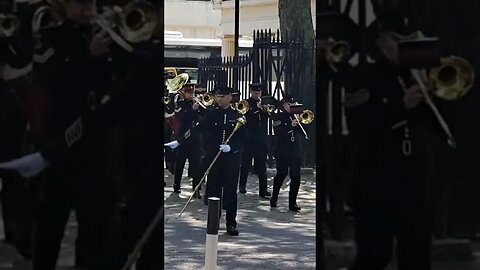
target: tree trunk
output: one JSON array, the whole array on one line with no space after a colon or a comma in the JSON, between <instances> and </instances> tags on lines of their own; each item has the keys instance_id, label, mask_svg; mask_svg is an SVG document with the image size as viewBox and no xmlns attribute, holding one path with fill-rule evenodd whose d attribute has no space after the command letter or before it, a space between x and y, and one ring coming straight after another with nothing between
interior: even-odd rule
<instances>
[{"instance_id":1,"label":"tree trunk","mask_svg":"<svg viewBox=\"0 0 480 270\"><path fill-rule=\"evenodd\" d=\"M293 63L287 63L285 74L293 74L290 81L286 75L285 80L285 93L292 95L305 105L305 108L311 110L316 114L315 107L316 103L314 77L315 79L314 45L313 47L315 37L312 19L311 4L311 0L278 0L280 29L282 40L291 41L301 38L304 46L301 50L301 54L297 54L295 58L289 58ZM315 124L313 123L309 127L305 126L310 139L305 144L305 154L304 165L313 165L315 160Z\"/></svg>"}]
</instances>

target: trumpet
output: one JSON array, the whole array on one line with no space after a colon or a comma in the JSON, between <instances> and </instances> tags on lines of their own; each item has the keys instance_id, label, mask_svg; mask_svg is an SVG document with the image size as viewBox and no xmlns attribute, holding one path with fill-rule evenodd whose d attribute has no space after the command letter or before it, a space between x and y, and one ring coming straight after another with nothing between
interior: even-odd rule
<instances>
[{"instance_id":1,"label":"trumpet","mask_svg":"<svg viewBox=\"0 0 480 270\"><path fill-rule=\"evenodd\" d=\"M239 113L243 115L247 113L249 110L249 104L247 100L241 100L235 104L235 108Z\"/></svg>"}]
</instances>

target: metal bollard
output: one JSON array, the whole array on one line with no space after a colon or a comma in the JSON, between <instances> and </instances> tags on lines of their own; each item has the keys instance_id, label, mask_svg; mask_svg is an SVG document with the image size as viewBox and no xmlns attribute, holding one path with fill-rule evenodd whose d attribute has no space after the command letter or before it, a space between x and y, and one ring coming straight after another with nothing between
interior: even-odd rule
<instances>
[{"instance_id":1,"label":"metal bollard","mask_svg":"<svg viewBox=\"0 0 480 270\"><path fill-rule=\"evenodd\" d=\"M217 270L217 262L218 240L219 219L220 205L220 199L215 197L209 197L208 208L207 233L206 240L205 263L205 270Z\"/></svg>"}]
</instances>

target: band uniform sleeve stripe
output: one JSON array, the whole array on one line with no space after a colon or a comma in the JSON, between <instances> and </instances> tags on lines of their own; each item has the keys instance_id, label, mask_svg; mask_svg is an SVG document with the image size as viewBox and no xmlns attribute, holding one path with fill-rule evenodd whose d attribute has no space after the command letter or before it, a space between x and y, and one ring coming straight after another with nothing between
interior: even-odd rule
<instances>
[{"instance_id":1,"label":"band uniform sleeve stripe","mask_svg":"<svg viewBox=\"0 0 480 270\"><path fill-rule=\"evenodd\" d=\"M28 65L22 68L16 69L17 68L12 68L10 65L6 64L4 66L2 70L2 77L5 81L15 79L26 75L32 71L33 70L33 66L32 63L29 63Z\"/></svg>"},{"instance_id":2,"label":"band uniform sleeve stripe","mask_svg":"<svg viewBox=\"0 0 480 270\"><path fill-rule=\"evenodd\" d=\"M42 54L35 53L33 58L34 60L34 62L42 64L46 63L55 53L55 50L52 48L50 48Z\"/></svg>"}]
</instances>

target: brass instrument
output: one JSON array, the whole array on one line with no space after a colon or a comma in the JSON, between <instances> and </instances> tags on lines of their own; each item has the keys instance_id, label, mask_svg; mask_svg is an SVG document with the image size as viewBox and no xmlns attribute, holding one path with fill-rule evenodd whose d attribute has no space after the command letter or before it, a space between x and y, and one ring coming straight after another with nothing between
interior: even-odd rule
<instances>
[{"instance_id":1,"label":"brass instrument","mask_svg":"<svg viewBox=\"0 0 480 270\"><path fill-rule=\"evenodd\" d=\"M307 125L313 122L314 118L314 113L310 110L303 110L303 112L297 115L297 113L293 113L294 118L295 118L298 123L299 126L304 134L305 138L308 139L308 137L307 133L304 128L302 124ZM296 101L295 105L302 105L297 103Z\"/></svg>"},{"instance_id":2,"label":"brass instrument","mask_svg":"<svg viewBox=\"0 0 480 270\"><path fill-rule=\"evenodd\" d=\"M277 109L276 104L278 104L278 101L272 96L263 96L265 97L261 97L259 103L258 102L260 108L265 111L269 114L271 114Z\"/></svg>"},{"instance_id":3,"label":"brass instrument","mask_svg":"<svg viewBox=\"0 0 480 270\"><path fill-rule=\"evenodd\" d=\"M179 74L174 78L168 81L167 84L167 89L168 89L170 93L178 93L188 81L189 77L187 73L183 73Z\"/></svg>"},{"instance_id":4,"label":"brass instrument","mask_svg":"<svg viewBox=\"0 0 480 270\"><path fill-rule=\"evenodd\" d=\"M158 23L158 17L154 5L144 0L136 0L123 7L118 7L106 8L102 14L94 14L91 16L92 22L108 33L113 40L120 46L129 52L133 52L133 47L127 42L136 43L149 40L153 34ZM121 35L117 34L113 29L118 29Z\"/></svg>"},{"instance_id":5,"label":"brass instrument","mask_svg":"<svg viewBox=\"0 0 480 270\"><path fill-rule=\"evenodd\" d=\"M276 109L275 105L271 104L267 104L266 107L267 114L268 113L270 114L273 113Z\"/></svg>"},{"instance_id":6,"label":"brass instrument","mask_svg":"<svg viewBox=\"0 0 480 270\"><path fill-rule=\"evenodd\" d=\"M169 104L171 102L171 98L167 96L165 97L164 98L164 104Z\"/></svg>"},{"instance_id":7,"label":"brass instrument","mask_svg":"<svg viewBox=\"0 0 480 270\"><path fill-rule=\"evenodd\" d=\"M249 108L249 104L247 100L241 100L235 104L235 108L239 113L244 115L245 114L248 112Z\"/></svg>"},{"instance_id":8,"label":"brass instrument","mask_svg":"<svg viewBox=\"0 0 480 270\"><path fill-rule=\"evenodd\" d=\"M349 43L345 41L341 40L342 41L337 41L331 38L329 38L329 39L325 41L320 45L321 47L324 51L326 61L330 64L337 64L345 61L349 59L351 49Z\"/></svg>"},{"instance_id":9,"label":"brass instrument","mask_svg":"<svg viewBox=\"0 0 480 270\"><path fill-rule=\"evenodd\" d=\"M195 99L199 105L205 109L206 109L206 107L212 106L214 103L214 94L210 93L207 93L200 95L197 97Z\"/></svg>"},{"instance_id":10,"label":"brass instrument","mask_svg":"<svg viewBox=\"0 0 480 270\"><path fill-rule=\"evenodd\" d=\"M159 19L154 5L147 1L138 0L132 2L125 6L124 10L119 15L119 29L123 37L128 41L134 43L145 41L150 39L154 31L157 26Z\"/></svg>"},{"instance_id":11,"label":"brass instrument","mask_svg":"<svg viewBox=\"0 0 480 270\"><path fill-rule=\"evenodd\" d=\"M10 37L13 36L19 27L19 20L15 15L5 14L0 14L0 38Z\"/></svg>"},{"instance_id":12,"label":"brass instrument","mask_svg":"<svg viewBox=\"0 0 480 270\"><path fill-rule=\"evenodd\" d=\"M52 1L51 5L45 5L37 9L33 15L32 20L32 30L34 34L38 34L38 32L42 29L57 27L63 23L64 15L60 11L58 5L53 2Z\"/></svg>"},{"instance_id":13,"label":"brass instrument","mask_svg":"<svg viewBox=\"0 0 480 270\"><path fill-rule=\"evenodd\" d=\"M433 88L433 92L437 97L451 101L461 98L470 90L473 85L474 77L474 72L472 67L465 59L454 56L440 58L440 66L435 68L431 69L430 75L427 79L427 83L430 83ZM431 108L442 128L448 137L448 142L451 147L456 148L456 142L446 122L433 102L429 94L428 88L424 82L425 77L421 77L424 73L419 72L421 70L412 69L411 72L424 96L426 104Z\"/></svg>"},{"instance_id":14,"label":"brass instrument","mask_svg":"<svg viewBox=\"0 0 480 270\"><path fill-rule=\"evenodd\" d=\"M431 70L429 78L432 84L434 90L433 93L438 97L450 101L462 98L472 87L474 82L475 76L473 69L469 62L463 58L455 56L440 58L441 65L438 67Z\"/></svg>"},{"instance_id":15,"label":"brass instrument","mask_svg":"<svg viewBox=\"0 0 480 270\"><path fill-rule=\"evenodd\" d=\"M299 119L302 124L307 125L313 122L314 118L314 115L312 111L310 110L303 110L305 111L301 114L300 115Z\"/></svg>"}]
</instances>

